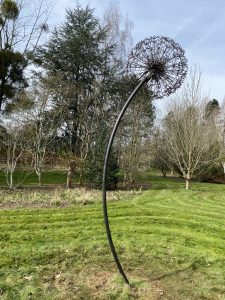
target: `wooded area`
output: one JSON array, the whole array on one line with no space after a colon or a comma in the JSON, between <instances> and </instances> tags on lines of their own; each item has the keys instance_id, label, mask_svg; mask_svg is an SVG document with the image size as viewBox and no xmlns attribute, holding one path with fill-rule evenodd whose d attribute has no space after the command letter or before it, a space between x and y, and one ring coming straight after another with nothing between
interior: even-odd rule
<instances>
[{"instance_id":1,"label":"wooded area","mask_svg":"<svg viewBox=\"0 0 225 300\"><path fill-rule=\"evenodd\" d=\"M1 149L1 170L6 175L8 187L12 190L15 186L13 173L17 170L23 170L25 176L35 171L40 187L43 183L42 176L43 170L60 167L68 171L65 186L71 188L75 174L79 177L79 184L90 182L97 188L101 186L103 162L108 138L120 109L138 82L137 76L127 73L126 68L128 54L132 46L132 21L121 12L117 4L112 2L105 11L102 19L97 18L93 9L88 6L84 7L78 4L66 11L65 21L49 33L47 23L52 4L43 0L28 15L25 2L16 2L12 0L3 0L1 4L0 57L0 69ZM198 176L211 177L212 172L221 173L221 168L224 164L224 109L220 107L218 101L204 97L201 93L201 73L195 69L190 75L183 87L173 99L164 119L155 121L156 116L151 92L146 85L136 96L126 114L117 134L109 165L107 182L108 188L115 189L119 179L124 186L135 181L139 171L145 171L152 167L160 168L165 176L167 171L177 172L186 179L186 189L191 178Z\"/></svg>"},{"instance_id":2,"label":"wooded area","mask_svg":"<svg viewBox=\"0 0 225 300\"><path fill-rule=\"evenodd\" d=\"M43 10L44 2L40 4L40 15L34 21L33 29L28 33L28 37L22 37L22 45L26 44L23 52L18 52L17 41L20 35L17 31L17 23L20 17L24 17L23 8L20 4L10 0L6 0L1 3L3 8L7 5L1 32L1 51L2 55L1 66L2 71L1 88L1 165L6 175L9 187L13 189L13 174L17 168L27 169L27 173L35 170L40 186L42 182L41 175L43 168L48 167L47 162L53 157L53 161L63 160L64 168L68 168L67 187L71 187L74 174L79 173L79 182L90 181L97 186L101 186L102 168L106 145L111 128L120 109L131 90L137 83L135 76L128 76L126 72L126 58L130 49L132 40L131 32L132 22L123 16L116 5L112 4L105 12L102 21L95 17L93 8L78 6L67 10L65 22L56 28L46 37L47 41L40 46L39 41L47 27L46 21L40 26L41 18L45 15L47 20L48 11ZM120 129L111 159L109 170L108 187L115 188L119 170L123 173L124 184L133 181L141 160L140 153L143 146L149 138L155 115L150 92L146 87L136 98L125 119ZM20 55L22 62L13 56ZM10 52L12 57L8 58ZM35 43L31 42L35 38ZM39 28L39 34L36 33Z\"/></svg>"}]
</instances>

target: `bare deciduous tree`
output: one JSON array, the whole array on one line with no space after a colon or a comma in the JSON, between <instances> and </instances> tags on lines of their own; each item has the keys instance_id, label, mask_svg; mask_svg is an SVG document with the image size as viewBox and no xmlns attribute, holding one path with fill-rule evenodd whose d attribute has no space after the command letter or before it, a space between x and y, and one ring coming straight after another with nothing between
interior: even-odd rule
<instances>
[{"instance_id":1,"label":"bare deciduous tree","mask_svg":"<svg viewBox=\"0 0 225 300\"><path fill-rule=\"evenodd\" d=\"M10 120L4 120L4 127L1 127L1 141L2 145L4 148L5 156L5 160L3 168L4 173L5 173L7 184L11 190L12 188L13 190L14 186L13 175L16 169L18 162L22 157L22 156L27 148L27 139L26 139L24 134L23 125L19 124L18 120L10 118Z\"/></svg>"},{"instance_id":2,"label":"bare deciduous tree","mask_svg":"<svg viewBox=\"0 0 225 300\"><path fill-rule=\"evenodd\" d=\"M39 185L42 186L42 169L47 149L54 140L61 124L64 110L63 111L63 106L55 108L52 98L51 90L49 90L47 85L39 82L34 89L29 92L28 96L33 104L30 108L22 112L22 117L26 126L26 130L29 137L29 142L31 150L33 156L34 166L35 171L38 177Z\"/></svg>"},{"instance_id":3,"label":"bare deciduous tree","mask_svg":"<svg viewBox=\"0 0 225 300\"><path fill-rule=\"evenodd\" d=\"M216 123L218 132L219 132L220 150L221 163L223 168L224 175L225 177L225 99L224 99L222 104L219 110L216 115L213 116Z\"/></svg>"},{"instance_id":4,"label":"bare deciduous tree","mask_svg":"<svg viewBox=\"0 0 225 300\"><path fill-rule=\"evenodd\" d=\"M123 177L124 185L131 183L135 180L135 177L140 169L143 165L142 162L145 156L143 152L145 143L150 136L154 118L154 109L152 105L148 96L143 93L136 97L136 98L130 108L129 108L122 127L119 132L117 143L118 143L119 153L119 163L120 167L123 172Z\"/></svg>"},{"instance_id":5,"label":"bare deciduous tree","mask_svg":"<svg viewBox=\"0 0 225 300\"><path fill-rule=\"evenodd\" d=\"M132 34L133 23L128 16L124 16L121 12L118 3L111 1L107 9L105 10L103 20L103 24L107 29L107 37L106 41L107 46L113 46L116 48L114 52L116 59L122 62L126 62L128 54L133 43Z\"/></svg>"},{"instance_id":6,"label":"bare deciduous tree","mask_svg":"<svg viewBox=\"0 0 225 300\"><path fill-rule=\"evenodd\" d=\"M169 112L163 122L161 133L161 141L164 141L160 146L160 151L162 151L164 160L176 166L182 174L186 181L186 189L189 189L189 181L195 175L201 174L214 164L218 157L219 150L218 147L218 131L215 122L205 119L206 106L201 95L201 74L195 70L190 75L177 98L173 100L169 108Z\"/></svg>"}]
</instances>

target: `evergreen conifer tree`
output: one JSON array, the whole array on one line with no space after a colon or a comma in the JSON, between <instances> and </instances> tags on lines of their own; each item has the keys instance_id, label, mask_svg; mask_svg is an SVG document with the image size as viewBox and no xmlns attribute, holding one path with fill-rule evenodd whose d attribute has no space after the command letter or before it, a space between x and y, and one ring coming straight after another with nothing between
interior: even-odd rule
<instances>
[{"instance_id":1,"label":"evergreen conifer tree","mask_svg":"<svg viewBox=\"0 0 225 300\"><path fill-rule=\"evenodd\" d=\"M99 125L99 129L96 135L96 139L92 146L90 154L86 164L86 176L89 181L93 183L96 188L101 188L102 184L103 170L105 155L108 142L108 130L106 125L103 121ZM106 181L106 185L107 189L115 189L118 182L118 174L119 168L117 162L117 158L116 153L114 149L112 149L109 159L108 163Z\"/></svg>"}]
</instances>

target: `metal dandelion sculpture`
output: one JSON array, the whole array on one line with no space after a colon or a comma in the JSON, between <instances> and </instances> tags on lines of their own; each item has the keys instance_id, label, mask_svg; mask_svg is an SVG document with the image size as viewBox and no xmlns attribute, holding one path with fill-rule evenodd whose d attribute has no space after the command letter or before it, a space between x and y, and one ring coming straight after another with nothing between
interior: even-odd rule
<instances>
[{"instance_id":1,"label":"metal dandelion sculpture","mask_svg":"<svg viewBox=\"0 0 225 300\"><path fill-rule=\"evenodd\" d=\"M145 39L137 44L132 50L128 59L127 69L130 74L134 74L139 77L140 82L131 94L121 111L114 126L108 145L106 153L103 174L102 195L104 219L105 223L107 236L110 248L119 271L127 284L129 284L127 277L121 265L112 240L108 217L106 195L106 182L107 166L110 152L117 129L122 118L132 100L140 88L146 83L151 91L153 99L159 99L165 96L168 96L177 90L183 82L187 73L187 60L184 54L184 50L176 42L169 38L157 36L153 36Z\"/></svg>"},{"instance_id":2,"label":"metal dandelion sculpture","mask_svg":"<svg viewBox=\"0 0 225 300\"><path fill-rule=\"evenodd\" d=\"M165 37L154 36L154 37L147 38L137 44L132 50L129 56L128 61L128 69L129 73L134 74L141 78L145 78L148 83L148 85L153 94L153 98L158 99L169 95L177 90L181 85L187 73L187 60L184 55L184 50L176 42L169 38Z\"/></svg>"}]
</instances>

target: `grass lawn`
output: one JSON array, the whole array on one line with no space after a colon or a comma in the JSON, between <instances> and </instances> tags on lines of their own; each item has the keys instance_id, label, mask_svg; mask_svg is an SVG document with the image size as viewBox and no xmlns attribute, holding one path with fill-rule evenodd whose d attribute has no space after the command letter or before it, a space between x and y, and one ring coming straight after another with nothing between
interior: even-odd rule
<instances>
[{"instance_id":1,"label":"grass lawn","mask_svg":"<svg viewBox=\"0 0 225 300\"><path fill-rule=\"evenodd\" d=\"M66 170L51 170L49 171L43 171L42 176L43 184L66 184L67 172ZM15 185L21 185L22 182L22 185L38 185L38 178L35 172L27 173L26 171L16 170L13 175L14 186ZM4 172L0 171L0 185L4 185L5 186L7 185L6 178Z\"/></svg>"},{"instance_id":2,"label":"grass lawn","mask_svg":"<svg viewBox=\"0 0 225 300\"><path fill-rule=\"evenodd\" d=\"M122 264L132 284L130 289L125 285L118 274L107 244L100 199L85 205L77 205L73 203L67 207L37 208L4 209L0 211L0 299L139 299L211 299L225 299L225 185L218 185L193 183L188 191L184 190L184 182L176 179L163 179L155 176L150 178L152 185L151 189L126 200L110 201L108 207L112 233Z\"/></svg>"}]
</instances>

